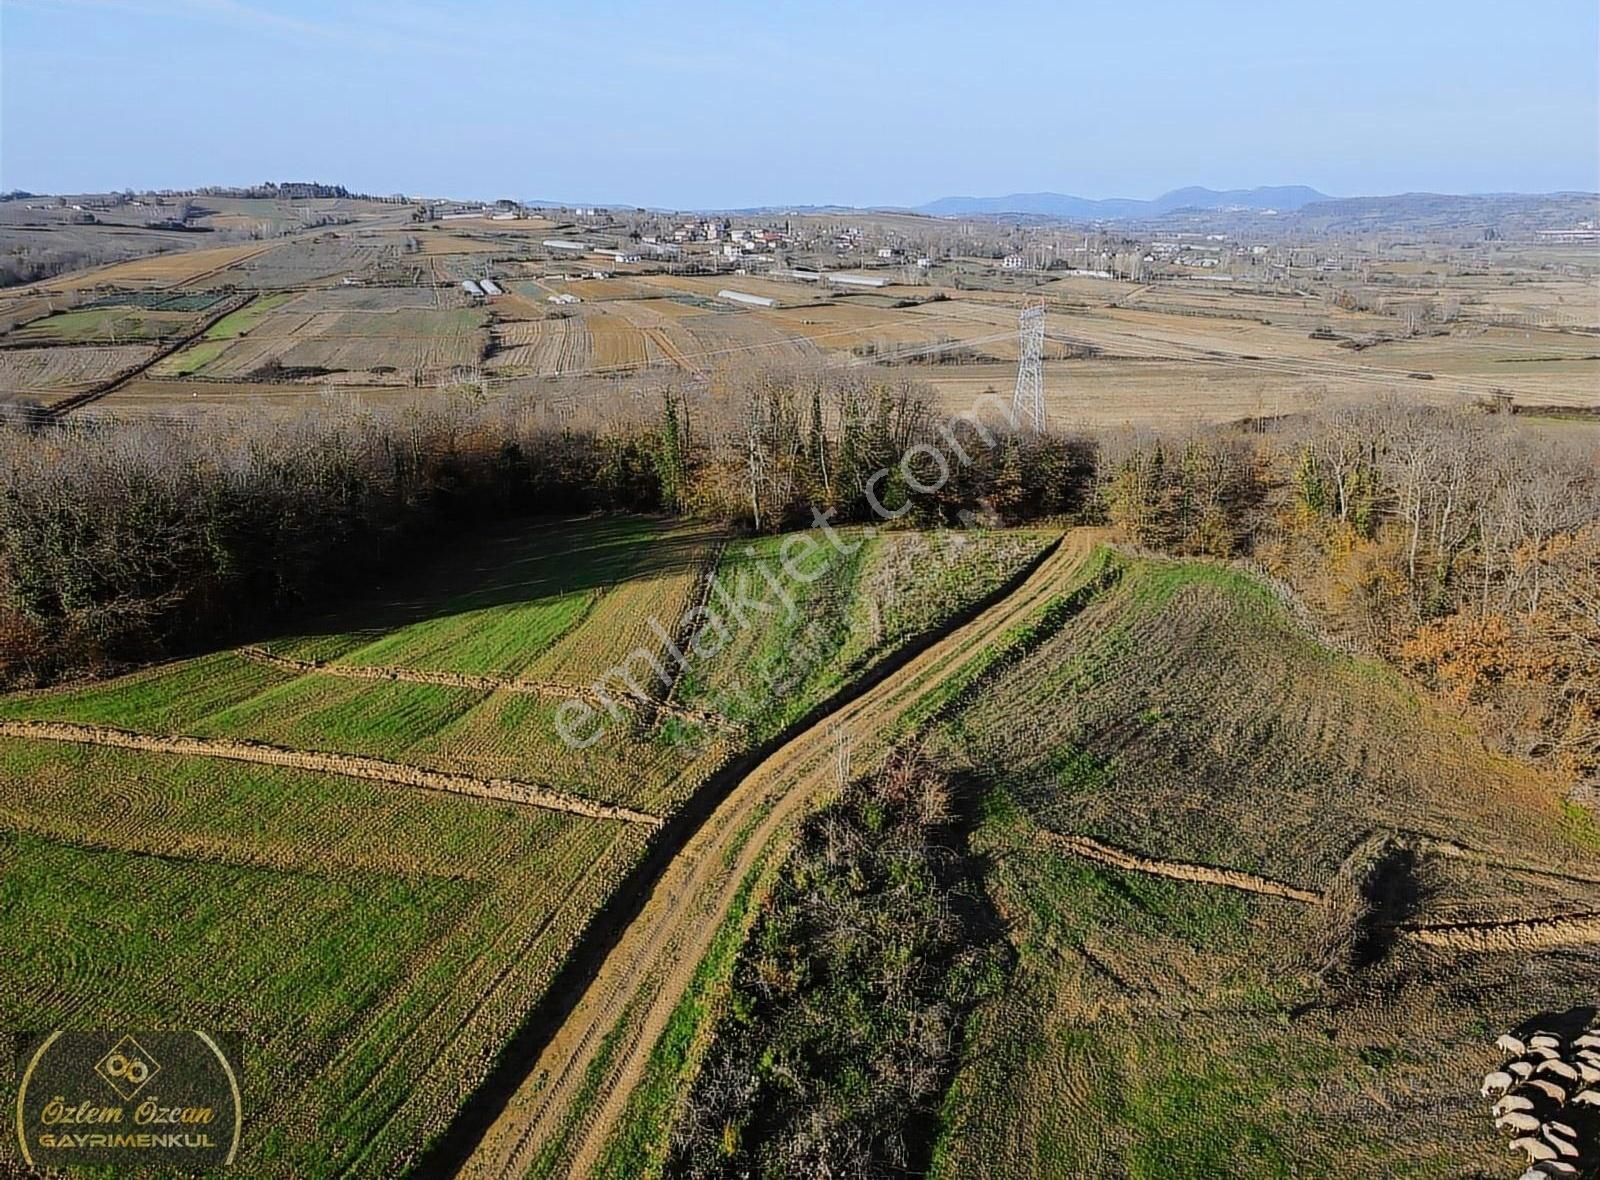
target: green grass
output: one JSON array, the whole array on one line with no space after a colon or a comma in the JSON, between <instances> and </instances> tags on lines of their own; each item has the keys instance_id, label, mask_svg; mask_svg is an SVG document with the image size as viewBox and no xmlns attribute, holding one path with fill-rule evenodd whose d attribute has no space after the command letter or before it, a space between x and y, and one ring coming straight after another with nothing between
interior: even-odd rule
<instances>
[{"instance_id":1,"label":"green grass","mask_svg":"<svg viewBox=\"0 0 1600 1180\"><path fill-rule=\"evenodd\" d=\"M1600 854L1600 821L1592 810L1579 804L1563 801L1561 805L1562 809L1562 828L1575 846Z\"/></svg>"},{"instance_id":2,"label":"green grass","mask_svg":"<svg viewBox=\"0 0 1600 1180\"><path fill-rule=\"evenodd\" d=\"M795 606L748 629L730 627L733 639L719 654L687 672L682 687L684 701L715 708L748 725L758 737L771 736L888 654L995 592L1046 545L1051 533L981 531L923 535L898 532L873 536L863 529L839 529L840 552L817 531L758 538L729 546L717 575L730 589L744 579L755 595L775 604L782 600L759 576L763 567L780 580ZM787 556L795 577L779 574Z\"/></svg>"},{"instance_id":3,"label":"green grass","mask_svg":"<svg viewBox=\"0 0 1600 1180\"><path fill-rule=\"evenodd\" d=\"M160 665L107 681L45 693L0 698L0 717L57 720L156 732L183 732L213 713L226 709L290 681L295 674L228 652L221 652L189 660Z\"/></svg>"},{"instance_id":4,"label":"green grass","mask_svg":"<svg viewBox=\"0 0 1600 1180\"><path fill-rule=\"evenodd\" d=\"M243 1169L259 1177L387 1176L441 1129L542 995L587 921L644 849L645 829L524 807L283 768L26 739L0 739L0 925L0 1026L50 1028L78 1020L241 1029L255 1069ZM249 739L541 781L572 790L648 795L665 809L700 782L726 748L685 751L648 728L582 753L558 745L546 697L301 672L224 651L142 670L110 681L0 699L0 716L111 725L138 731ZM466 536L446 560L269 645L339 655L368 649L382 660L512 673L585 624L587 601L682 561L682 532L642 517L599 517ZM38 917L38 942L14 935L10 925Z\"/></svg>"},{"instance_id":5,"label":"green grass","mask_svg":"<svg viewBox=\"0 0 1600 1180\"><path fill-rule=\"evenodd\" d=\"M213 713L190 727L196 735L222 738L239 737L295 747L401 760L407 750L455 721L485 695L480 691L394 681L369 682L313 673L276 686L230 708Z\"/></svg>"},{"instance_id":6,"label":"green grass","mask_svg":"<svg viewBox=\"0 0 1600 1180\"><path fill-rule=\"evenodd\" d=\"M267 644L273 651L294 658L513 676L523 673L582 623L608 587L654 572L656 543L663 537L663 523L645 517L615 516L562 522L491 537L470 546L430 574L377 593L378 603L338 612L313 629L276 637Z\"/></svg>"},{"instance_id":7,"label":"green grass","mask_svg":"<svg viewBox=\"0 0 1600 1180\"><path fill-rule=\"evenodd\" d=\"M198 373L218 358L228 345L229 341L207 340L197 340L175 354L160 361L151 372L163 377L185 377Z\"/></svg>"},{"instance_id":8,"label":"green grass","mask_svg":"<svg viewBox=\"0 0 1600 1180\"><path fill-rule=\"evenodd\" d=\"M1459 1063L1481 1056L1497 1029L1592 1001L1593 974L1567 956L1547 956L1532 973L1524 956L1464 956L1424 963L1402 939L1389 958L1336 989L1313 973L1305 914L1289 903L1121 870L1049 850L1036 838L1037 827L1089 836L1149 856L1258 872L1321 889L1354 844L1382 829L1421 830L1562 864L1578 849L1600 849L1600 832L1584 811L1558 805L1557 782L1541 808L1536 777L1491 752L1459 718L1440 712L1391 668L1331 650L1306 630L1270 587L1241 571L1211 563L1123 557L1117 581L1099 585L1090 602L1050 624L1061 600L1005 638L986 663L937 695L939 736L984 791L985 811L974 846L991 860L986 887L1011 924L1019 965L1009 993L974 1019L964 1066L948 1095L934 1175L949 1178L996 1174L1062 1177L1454 1176L1489 1173L1503 1156ZM1430 867L1428 907L1494 906L1470 871L1442 862ZM1386 1118L1354 1121L1335 1112L1380 1103Z\"/></svg>"},{"instance_id":9,"label":"green grass","mask_svg":"<svg viewBox=\"0 0 1600 1180\"><path fill-rule=\"evenodd\" d=\"M684 673L679 695L686 704L715 709L748 726L758 738L770 737L841 685L844 679L839 655L850 634L848 605L872 542L859 530L843 530L844 546L860 545L853 553L839 553L814 533L762 537L730 544L715 574L732 595L742 585L751 597L779 608L770 615L748 610L749 626L738 624L731 609L724 609L724 624L731 638L714 654L693 663ZM791 611L762 575L763 568L775 577L793 602ZM813 541L815 547L785 549L797 535ZM786 552L798 577L785 577L781 572ZM708 631L705 644L716 643L719 637Z\"/></svg>"},{"instance_id":10,"label":"green grass","mask_svg":"<svg viewBox=\"0 0 1600 1180\"><path fill-rule=\"evenodd\" d=\"M206 330L202 338L208 341L231 340L246 334L275 309L295 297L294 293L276 293L259 297L244 307L224 316Z\"/></svg>"},{"instance_id":11,"label":"green grass","mask_svg":"<svg viewBox=\"0 0 1600 1180\"><path fill-rule=\"evenodd\" d=\"M461 917L479 889L470 883L437 878L405 879L373 874L322 876L67 846L29 836L0 833L0 943L8 949L0 965L0 1020L18 1028L185 1026L244 1033L246 1048L238 1067L252 1142L245 1146L252 1168L273 1163L273 1145L255 1138L282 1102L284 1085L303 1088L352 1019L395 987L441 928ZM352 1133L351 1120L370 1111L328 1108L321 1134L329 1147ZM283 1146L297 1175L327 1175L329 1162L313 1163L304 1145Z\"/></svg>"},{"instance_id":12,"label":"green grass","mask_svg":"<svg viewBox=\"0 0 1600 1180\"><path fill-rule=\"evenodd\" d=\"M18 341L118 344L156 340L180 334L195 319L192 315L168 312L158 312L126 307L82 308L37 319L13 331L9 338Z\"/></svg>"}]
</instances>

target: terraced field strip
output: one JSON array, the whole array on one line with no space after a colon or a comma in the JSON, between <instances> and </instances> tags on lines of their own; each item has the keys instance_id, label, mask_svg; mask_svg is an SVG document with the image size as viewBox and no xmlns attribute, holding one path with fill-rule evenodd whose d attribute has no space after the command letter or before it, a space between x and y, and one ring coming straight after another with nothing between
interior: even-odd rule
<instances>
[{"instance_id":1,"label":"terraced field strip","mask_svg":"<svg viewBox=\"0 0 1600 1180\"><path fill-rule=\"evenodd\" d=\"M1449 949L1484 952L1515 952L1600 943L1600 912L1517 919L1499 919L1445 923L1395 923L1390 928L1425 945ZM1210 866L1148 858L1080 836L1042 833L1040 839L1047 847L1124 870L1314 904L1322 900L1322 895L1247 872Z\"/></svg>"},{"instance_id":2,"label":"terraced field strip","mask_svg":"<svg viewBox=\"0 0 1600 1180\"><path fill-rule=\"evenodd\" d=\"M600 803L548 787L509 779L487 778L421 768L370 757L292 749L257 742L147 734L105 726L49 721L0 721L0 737L94 745L156 753L287 767L521 804L599 819L610 819L655 826L661 822L657 816L614 805Z\"/></svg>"},{"instance_id":3,"label":"terraced field strip","mask_svg":"<svg viewBox=\"0 0 1600 1180\"><path fill-rule=\"evenodd\" d=\"M1394 929L1425 945L1447 949L1477 952L1527 952L1569 946L1600 944L1600 912L1536 918L1441 924L1399 924Z\"/></svg>"},{"instance_id":4,"label":"terraced field strip","mask_svg":"<svg viewBox=\"0 0 1600 1180\"><path fill-rule=\"evenodd\" d=\"M1086 837L1049 832L1041 835L1042 842L1053 849L1125 870L1176 880L1222 887L1255 894L1282 898L1313 905L1323 899L1319 893L1298 888L1273 879L1238 870L1191 863L1153 859L1123 850Z\"/></svg>"},{"instance_id":5,"label":"terraced field strip","mask_svg":"<svg viewBox=\"0 0 1600 1180\"><path fill-rule=\"evenodd\" d=\"M211 328L231 314L242 309L258 297L251 294L242 296L235 295L219 300L195 325L191 331L172 338L145 361L85 391L52 404L44 413L48 419L57 420L73 410L102 398L133 381L165 359L175 354L193 342L202 339Z\"/></svg>"},{"instance_id":6,"label":"terraced field strip","mask_svg":"<svg viewBox=\"0 0 1600 1180\"><path fill-rule=\"evenodd\" d=\"M727 730L737 730L739 726L718 713L688 708L653 699L646 702L624 691L610 696L588 687L528 679L384 665L344 664L295 659L278 655L258 646L249 646L237 649L241 656L293 672L328 675L345 679L368 681L394 681L484 691L506 691L562 699L580 699L606 707L616 704L638 711L670 714L696 723Z\"/></svg>"},{"instance_id":7,"label":"terraced field strip","mask_svg":"<svg viewBox=\"0 0 1600 1180\"><path fill-rule=\"evenodd\" d=\"M846 691L856 691L753 767L732 788L659 875L639 911L610 946L576 1002L525 1065L520 1084L458 1168L460 1177L523 1178L546 1145L567 1134L572 1146L562 1174L587 1178L643 1075L650 1056L734 902L741 885L773 842L785 837L805 811L837 783L836 756L838 733L847 732L864 746L880 741L907 708L1049 602L1096 543L1086 529L1052 548L1021 584L973 618L881 675ZM621 1020L635 1002L645 1005L637 1025ZM604 1071L600 1086L585 1085L594 1067ZM585 1090L602 1096L585 1110Z\"/></svg>"}]
</instances>

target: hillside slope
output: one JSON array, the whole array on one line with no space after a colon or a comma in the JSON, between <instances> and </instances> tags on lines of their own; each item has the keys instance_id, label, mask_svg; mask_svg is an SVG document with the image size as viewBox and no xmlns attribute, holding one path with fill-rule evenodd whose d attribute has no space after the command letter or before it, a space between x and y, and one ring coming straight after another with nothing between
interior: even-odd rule
<instances>
[{"instance_id":1,"label":"hillside slope","mask_svg":"<svg viewBox=\"0 0 1600 1180\"><path fill-rule=\"evenodd\" d=\"M1592 1015L1600 991L1600 834L1591 817L1563 807L1556 785L1489 751L1474 732L1430 706L1389 670L1324 648L1263 583L1221 566L1125 558L1103 550L1093 594L1058 614L1054 632L955 701L935 738L944 756L964 770L984 804L973 847L987 859L989 890L1019 955L1009 993L980 1011L947 1105L934 1174L945 1177L1514 1176L1477 1089L1484 1072L1498 1065L1493 1036L1538 1016Z\"/></svg>"}]
</instances>

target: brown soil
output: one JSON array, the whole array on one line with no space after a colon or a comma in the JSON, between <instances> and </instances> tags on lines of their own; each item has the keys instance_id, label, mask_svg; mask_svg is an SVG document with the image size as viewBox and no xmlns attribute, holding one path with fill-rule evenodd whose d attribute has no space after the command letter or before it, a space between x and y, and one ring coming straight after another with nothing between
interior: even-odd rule
<instances>
[{"instance_id":1,"label":"brown soil","mask_svg":"<svg viewBox=\"0 0 1600 1180\"><path fill-rule=\"evenodd\" d=\"M1600 912L1539 918L1430 925L1426 924L1402 925L1397 930L1425 945L1449 949L1477 952L1513 952L1536 951L1557 947L1600 944Z\"/></svg>"}]
</instances>

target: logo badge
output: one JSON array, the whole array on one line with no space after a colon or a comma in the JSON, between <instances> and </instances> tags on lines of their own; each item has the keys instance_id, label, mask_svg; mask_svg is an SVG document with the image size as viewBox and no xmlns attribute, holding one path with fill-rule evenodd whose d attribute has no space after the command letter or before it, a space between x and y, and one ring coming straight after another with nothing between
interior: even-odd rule
<instances>
[{"instance_id":1,"label":"logo badge","mask_svg":"<svg viewBox=\"0 0 1600 1180\"><path fill-rule=\"evenodd\" d=\"M16 1131L23 1160L35 1168L97 1167L121 1176L154 1168L164 1173L205 1171L234 1162L242 1128L242 1103L234 1063L242 1037L191 1030L115 1031L60 1031L17 1038L17 1063L21 1083L16 1096Z\"/></svg>"},{"instance_id":2,"label":"logo badge","mask_svg":"<svg viewBox=\"0 0 1600 1180\"><path fill-rule=\"evenodd\" d=\"M95 1070L123 1100L132 1099L161 1068L152 1056L130 1034L121 1038L113 1048L95 1065Z\"/></svg>"}]
</instances>

